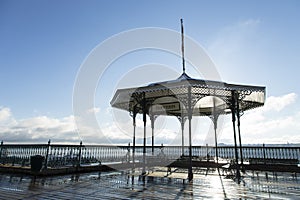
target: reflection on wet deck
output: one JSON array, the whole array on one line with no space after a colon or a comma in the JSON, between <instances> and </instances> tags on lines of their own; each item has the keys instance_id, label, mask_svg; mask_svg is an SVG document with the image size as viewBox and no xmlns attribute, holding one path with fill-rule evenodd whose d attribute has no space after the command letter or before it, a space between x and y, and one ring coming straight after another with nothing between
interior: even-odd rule
<instances>
[{"instance_id":1,"label":"reflection on wet deck","mask_svg":"<svg viewBox=\"0 0 300 200\"><path fill-rule=\"evenodd\" d=\"M184 169L173 169L169 172L162 168L156 168L145 177L139 176L142 171L103 172L69 175L34 179L34 177L17 175L0 174L0 199L154 199L217 199L258 199L270 198L275 199L300 199L300 189L299 178L293 173L249 172L243 174L243 178L240 185L217 170L195 169L194 181L190 183L183 179L187 174Z\"/></svg>"}]
</instances>

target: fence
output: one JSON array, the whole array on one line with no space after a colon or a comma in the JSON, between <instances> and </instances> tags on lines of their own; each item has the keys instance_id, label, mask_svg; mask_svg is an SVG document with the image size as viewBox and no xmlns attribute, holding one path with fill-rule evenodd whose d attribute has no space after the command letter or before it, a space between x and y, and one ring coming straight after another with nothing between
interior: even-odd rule
<instances>
[{"instance_id":1,"label":"fence","mask_svg":"<svg viewBox=\"0 0 300 200\"><path fill-rule=\"evenodd\" d=\"M135 162L142 162L143 156L144 146L138 146L134 147L130 146L94 145L82 145L82 142L78 145L66 145L50 144L50 140L47 144L5 144L1 143L0 150L0 164L11 165L29 166L31 156L38 155L45 156L44 167L56 168L66 166L76 166L88 164L100 164L116 162L128 162L132 161L134 156ZM242 148L242 152L244 160L255 159L272 160L297 160L299 163L300 157L300 147L291 147L269 146L261 145L263 146L245 146ZM146 152L146 157L162 157L173 160L182 157L182 146L153 146L148 146L145 148ZM216 156L215 146L192 146L192 154L193 158L202 159L208 159ZM234 146L220 146L218 149L218 157L229 161L235 158ZM184 146L184 155L188 157L189 148ZM239 150L238 152L239 158L241 157Z\"/></svg>"}]
</instances>

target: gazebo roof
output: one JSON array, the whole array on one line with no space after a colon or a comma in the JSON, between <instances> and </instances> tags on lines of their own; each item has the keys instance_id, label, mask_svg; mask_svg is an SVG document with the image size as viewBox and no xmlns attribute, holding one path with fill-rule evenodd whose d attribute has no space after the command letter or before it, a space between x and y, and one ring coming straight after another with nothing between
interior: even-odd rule
<instances>
[{"instance_id":1,"label":"gazebo roof","mask_svg":"<svg viewBox=\"0 0 300 200\"><path fill-rule=\"evenodd\" d=\"M111 102L112 107L117 108L131 112L139 113L143 113L143 108L146 109L147 114L160 115L169 115L182 116L187 114L188 100L190 97L193 116L208 116L215 113L222 114L230 113L232 98L238 98L239 105L239 109L243 111L255 108L263 105L265 100L265 87L261 86L240 85L234 84L229 84L224 82L190 78L186 73L182 73L177 79L162 82L152 83L146 86L130 88L120 89L117 90Z\"/></svg>"}]
</instances>

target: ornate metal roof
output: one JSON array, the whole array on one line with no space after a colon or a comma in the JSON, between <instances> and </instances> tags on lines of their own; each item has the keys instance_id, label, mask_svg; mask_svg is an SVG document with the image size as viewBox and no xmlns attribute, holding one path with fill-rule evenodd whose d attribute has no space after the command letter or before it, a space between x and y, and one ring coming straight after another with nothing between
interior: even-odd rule
<instances>
[{"instance_id":1,"label":"ornate metal roof","mask_svg":"<svg viewBox=\"0 0 300 200\"><path fill-rule=\"evenodd\" d=\"M111 106L117 108L131 112L142 113L145 108L148 115L173 115L178 116L187 115L189 100L192 108L192 114L195 116L208 116L214 113L223 114L231 113L232 104L232 100L234 97L239 104L240 111L243 111L251 109L264 105L265 99L265 87L261 86L239 85L216 81L197 79L192 78L185 73L184 73L176 79L168 81L153 83L146 86L132 88L120 89L117 90L111 102Z\"/></svg>"}]
</instances>

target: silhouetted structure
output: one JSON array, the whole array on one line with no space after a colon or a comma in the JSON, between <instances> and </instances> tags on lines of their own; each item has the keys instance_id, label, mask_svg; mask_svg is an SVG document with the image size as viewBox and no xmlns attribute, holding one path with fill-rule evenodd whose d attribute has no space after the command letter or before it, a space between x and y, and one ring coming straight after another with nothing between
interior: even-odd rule
<instances>
[{"instance_id":1,"label":"silhouetted structure","mask_svg":"<svg viewBox=\"0 0 300 200\"><path fill-rule=\"evenodd\" d=\"M185 120L188 120L189 126L189 169L188 176L191 181L193 177L192 168L192 160L191 121L193 116L209 116L212 120L214 124L215 134L216 156L218 158L217 144L217 137L216 133L218 117L222 114L227 114L231 113L232 117L235 152L236 174L238 178L240 177L238 151L236 132L236 120L237 122L240 150L242 149L240 129L240 117L244 111L264 105L265 99L265 87L259 86L243 85L229 84L224 82L190 78L185 72L184 55L184 49L182 45L183 72L177 79L163 82L153 83L146 86L140 87L121 89L117 90L111 102L112 107L125 110L131 113L133 120L133 152L135 145L135 137L136 115L143 114L144 130L144 161L145 163L146 143L146 116L150 116L152 131L152 146L154 146L154 122L157 116L162 115L175 116L180 120L182 129L182 150L184 145L183 137ZM241 159L241 165L243 165L242 151L240 151ZM182 27L182 43L183 45L183 25Z\"/></svg>"}]
</instances>

